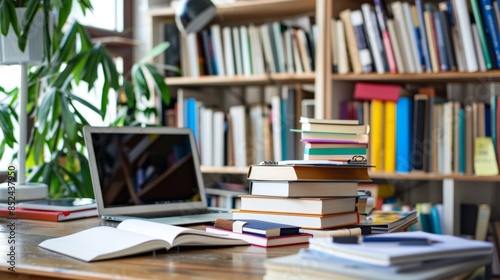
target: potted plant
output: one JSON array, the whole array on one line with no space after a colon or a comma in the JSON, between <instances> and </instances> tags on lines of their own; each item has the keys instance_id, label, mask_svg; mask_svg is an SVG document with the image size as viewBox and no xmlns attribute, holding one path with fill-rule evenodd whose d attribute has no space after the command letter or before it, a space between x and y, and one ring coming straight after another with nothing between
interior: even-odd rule
<instances>
[{"instance_id":1,"label":"potted plant","mask_svg":"<svg viewBox=\"0 0 500 280\"><path fill-rule=\"evenodd\" d=\"M83 126L89 124L86 115L78 110L83 106L95 112L104 118L108 103L117 101L108 99L110 90L123 91L127 98L128 112L133 111L138 94L150 97L149 85L145 77L150 76L156 89L160 92L164 102L169 102L169 91L161 75L154 65L147 63L148 57L138 62L134 67L131 76L132 83L125 79L120 83L120 74L117 70L112 57L104 45L92 42L84 26L75 21L69 27L65 26L72 6L78 4L84 13L89 11L93 8L88 0L18 0L0 0L0 37L13 32L18 40L17 45L20 51L24 51L30 39L30 30L39 26L34 26L34 21L38 13L43 13L42 27L43 33L43 57L40 63L29 66L28 77L28 97L27 110L30 122L28 143L26 149L26 165L29 171L28 181L41 182L49 185L49 197L77 196L82 197L93 197L87 158L84 153ZM13 147L18 140L14 134L14 128L17 124L18 118L15 107L18 103L19 89L4 89L0 83L0 125L2 137L0 137L0 157L2 157L6 146ZM86 99L74 94L74 89L83 83L88 91L96 94L89 94L89 98L98 98L99 106L95 106ZM151 56L161 52L168 46L164 44L154 50ZM99 70L102 70L103 85L96 84ZM16 8L24 8L25 12L19 19L16 12ZM127 124L123 117L118 123Z\"/></svg>"}]
</instances>

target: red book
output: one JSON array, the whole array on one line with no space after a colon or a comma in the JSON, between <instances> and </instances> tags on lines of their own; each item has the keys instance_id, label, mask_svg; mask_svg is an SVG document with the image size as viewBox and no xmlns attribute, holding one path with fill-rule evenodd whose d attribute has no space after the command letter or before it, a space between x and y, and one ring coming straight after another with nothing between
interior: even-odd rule
<instances>
[{"instance_id":1,"label":"red book","mask_svg":"<svg viewBox=\"0 0 500 280\"><path fill-rule=\"evenodd\" d=\"M399 85L384 84L366 83L356 83L354 91L354 98L358 100L373 100L392 101L397 102L400 96L401 88Z\"/></svg>"},{"instance_id":2,"label":"red book","mask_svg":"<svg viewBox=\"0 0 500 280\"><path fill-rule=\"evenodd\" d=\"M13 211L12 211L14 215L11 215L11 211L5 208L0 208L0 217L12 219L25 219L47 221L57 222L82 218L89 217L97 216L97 209L95 208L71 212L67 211L53 211L37 210L33 210L17 208Z\"/></svg>"}]
</instances>

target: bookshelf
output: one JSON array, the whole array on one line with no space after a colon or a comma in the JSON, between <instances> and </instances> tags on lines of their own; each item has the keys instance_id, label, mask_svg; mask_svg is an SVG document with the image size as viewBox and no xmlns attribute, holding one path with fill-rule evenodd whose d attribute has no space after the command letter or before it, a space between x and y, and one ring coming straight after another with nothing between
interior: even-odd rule
<instances>
[{"instance_id":1,"label":"bookshelf","mask_svg":"<svg viewBox=\"0 0 500 280\"><path fill-rule=\"evenodd\" d=\"M315 118L338 118L338 103L345 98L352 97L354 82L374 82L379 83L423 85L444 85L448 83L467 83L472 82L489 83L500 82L500 70L495 70L472 72L459 72L455 71L431 73L407 74L393 74L389 73L379 74L375 72L363 74L337 74L332 71L331 36L330 19L337 18L342 10L349 9L359 9L362 4L367 3L374 4L369 0L333 1L328 0L252 0L220 5L212 24L216 24L232 26L251 23L260 24L271 21L305 15L314 18L317 28L315 51L315 71L310 73L273 73L252 75L183 77L165 77L166 82L175 90L185 88L242 88L251 86L262 87L269 85L281 85L314 84ZM442 200L445 211L445 233L459 234L459 204L469 198L472 187L478 184L486 184L494 187L477 191L475 196L479 198L483 194L489 197L490 205L499 197L496 185L500 180L500 176L485 176L415 172L408 173L372 172L371 176L376 180L412 182L413 181L427 181L441 184ZM174 10L168 7L150 5L149 12L152 22L153 46L164 38L156 34L162 34L162 24L174 22ZM230 166L222 167L202 166L202 172L207 173L229 174L245 176L247 168ZM435 3L440 1L424 1ZM160 56L159 61L164 61Z\"/></svg>"}]
</instances>

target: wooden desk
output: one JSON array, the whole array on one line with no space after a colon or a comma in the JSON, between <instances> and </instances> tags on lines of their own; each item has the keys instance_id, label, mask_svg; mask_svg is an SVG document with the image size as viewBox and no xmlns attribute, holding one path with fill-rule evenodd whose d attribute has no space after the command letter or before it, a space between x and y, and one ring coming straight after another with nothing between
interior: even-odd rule
<instances>
[{"instance_id":1,"label":"wooden desk","mask_svg":"<svg viewBox=\"0 0 500 280\"><path fill-rule=\"evenodd\" d=\"M10 234L7 220L0 217L0 279L27 279L51 279L55 278L74 279L139 279L143 278L152 279L185 279L189 278L208 279L261 279L265 273L263 261L268 258L294 254L301 248L305 248L308 244L268 248L269 249L253 246L185 248L154 252L111 260L88 263L45 250L36 246L41 242L49 238L67 235L89 228L101 225L116 225L116 223L103 221L97 218L92 218L58 223L26 220L16 220L15 239L16 246L15 273L8 271L7 255L10 251L10 246L7 241Z\"/></svg>"}]
</instances>

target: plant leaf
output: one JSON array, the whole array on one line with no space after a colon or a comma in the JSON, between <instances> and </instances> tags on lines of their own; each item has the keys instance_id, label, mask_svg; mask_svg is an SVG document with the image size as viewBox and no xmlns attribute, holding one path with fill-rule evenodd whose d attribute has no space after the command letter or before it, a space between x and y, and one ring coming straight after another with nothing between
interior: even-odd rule
<instances>
[{"instance_id":1,"label":"plant leaf","mask_svg":"<svg viewBox=\"0 0 500 280\"><path fill-rule=\"evenodd\" d=\"M37 112L37 118L36 123L35 125L42 131L44 130L46 125L48 121L48 116L51 108L54 103L55 96L56 92L56 88L54 88L46 94L43 98Z\"/></svg>"},{"instance_id":2,"label":"plant leaf","mask_svg":"<svg viewBox=\"0 0 500 280\"><path fill-rule=\"evenodd\" d=\"M166 85L163 75L160 74L155 67L149 64L145 64L145 66L149 71L154 80L154 83L156 88L161 95L163 101L166 105L170 104L170 93L168 85Z\"/></svg>"},{"instance_id":3,"label":"plant leaf","mask_svg":"<svg viewBox=\"0 0 500 280\"><path fill-rule=\"evenodd\" d=\"M163 53L170 45L170 43L168 42L162 42L156 46L147 54L141 59L139 60L138 64L142 64L146 63L151 59Z\"/></svg>"},{"instance_id":4,"label":"plant leaf","mask_svg":"<svg viewBox=\"0 0 500 280\"><path fill-rule=\"evenodd\" d=\"M18 44L20 49L24 51L26 47L27 41L32 24L40 5L40 0L35 0L37 1L30 1L26 9L22 23L22 31L19 37ZM44 38L44 41L46 41L46 38Z\"/></svg>"},{"instance_id":5,"label":"plant leaf","mask_svg":"<svg viewBox=\"0 0 500 280\"><path fill-rule=\"evenodd\" d=\"M0 18L0 22L1 32L5 37L9 31L9 26L12 26L14 32L19 39L20 32L17 15L15 9L14 2L12 1L1 1L0 4L0 14L2 15Z\"/></svg>"},{"instance_id":6,"label":"plant leaf","mask_svg":"<svg viewBox=\"0 0 500 280\"><path fill-rule=\"evenodd\" d=\"M66 93L73 99L81 103L82 104L86 107L90 109L98 114L102 117L104 114L96 107L84 99L83 99L76 95L70 92Z\"/></svg>"},{"instance_id":7,"label":"plant leaf","mask_svg":"<svg viewBox=\"0 0 500 280\"><path fill-rule=\"evenodd\" d=\"M136 93L140 96L145 96L148 100L150 97L150 93L145 76L141 67L135 64L132 68L132 78L134 86Z\"/></svg>"},{"instance_id":8,"label":"plant leaf","mask_svg":"<svg viewBox=\"0 0 500 280\"><path fill-rule=\"evenodd\" d=\"M2 104L0 104L0 127L4 136L7 145L12 148L14 143L16 142L16 140L14 136L14 128L11 119L10 111L8 107Z\"/></svg>"},{"instance_id":9,"label":"plant leaf","mask_svg":"<svg viewBox=\"0 0 500 280\"><path fill-rule=\"evenodd\" d=\"M59 9L58 24L58 30L62 30L63 27L66 22L71 11L72 7L73 0L59 0L61 1L61 5Z\"/></svg>"},{"instance_id":10,"label":"plant leaf","mask_svg":"<svg viewBox=\"0 0 500 280\"><path fill-rule=\"evenodd\" d=\"M70 106L70 103L65 95L60 95L61 104L62 120L64 125L64 129L68 138L70 142L75 143L77 136L77 124L74 117L73 113L69 110Z\"/></svg>"}]
</instances>

